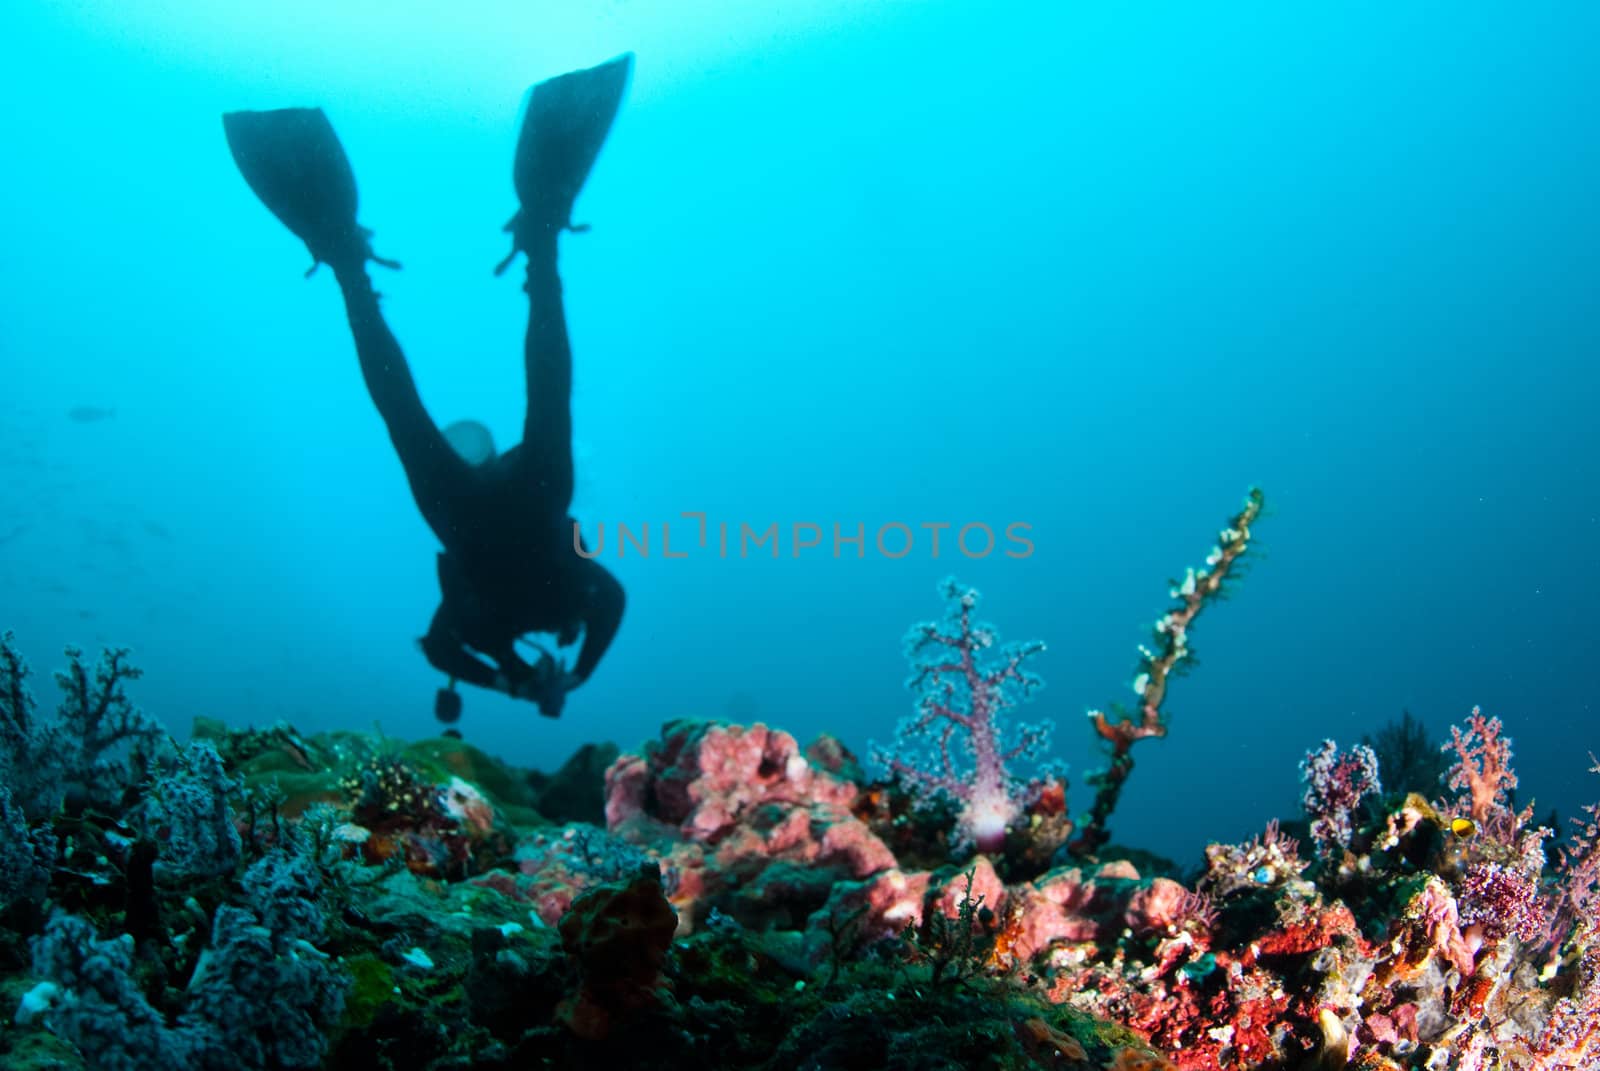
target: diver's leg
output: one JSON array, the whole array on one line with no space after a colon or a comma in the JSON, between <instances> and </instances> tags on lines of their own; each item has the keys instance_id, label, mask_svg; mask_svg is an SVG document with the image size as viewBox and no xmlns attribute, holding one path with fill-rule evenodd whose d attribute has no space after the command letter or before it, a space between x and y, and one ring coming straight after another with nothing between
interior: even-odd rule
<instances>
[{"instance_id":1,"label":"diver's leg","mask_svg":"<svg viewBox=\"0 0 1600 1071\"><path fill-rule=\"evenodd\" d=\"M225 135L241 172L266 207L307 244L316 264L328 263L340 283L366 386L386 425L423 516L441 540L450 545L446 535L453 497L464 492L466 464L449 446L424 409L400 347L384 321L364 265L370 260L396 268L398 264L375 257L370 247L370 232L357 223L358 196L353 169L330 122L320 109L294 108L270 111L226 113L224 120Z\"/></svg>"},{"instance_id":2,"label":"diver's leg","mask_svg":"<svg viewBox=\"0 0 1600 1071\"><path fill-rule=\"evenodd\" d=\"M396 269L399 263L374 256L370 244L371 232L357 223L358 194L353 170L334 129L324 113L318 108L288 108L268 111L241 111L224 114L224 131L235 160L250 187L274 215L305 242L313 257L313 272L318 264L354 260L361 264L370 259Z\"/></svg>"},{"instance_id":3,"label":"diver's leg","mask_svg":"<svg viewBox=\"0 0 1600 1071\"><path fill-rule=\"evenodd\" d=\"M513 252L495 269L498 275L530 241L547 229L557 231L572 228L572 208L610 131L632 70L633 56L629 52L603 64L549 79L533 87L525 110L514 161L513 182L519 201L519 211L505 227L513 236Z\"/></svg>"},{"instance_id":4,"label":"diver's leg","mask_svg":"<svg viewBox=\"0 0 1600 1071\"><path fill-rule=\"evenodd\" d=\"M554 229L526 238L527 276L524 287L531 303L525 343L527 402L522 454L529 483L539 502L555 516L564 517L571 503L574 487L571 405L572 359L557 263L557 233Z\"/></svg>"},{"instance_id":5,"label":"diver's leg","mask_svg":"<svg viewBox=\"0 0 1600 1071\"><path fill-rule=\"evenodd\" d=\"M451 530L457 504L470 479L467 463L452 449L424 407L400 345L383 318L376 294L362 264L348 262L333 265L344 299L363 377L370 395L387 428L419 509L428 525L448 548L453 542Z\"/></svg>"},{"instance_id":6,"label":"diver's leg","mask_svg":"<svg viewBox=\"0 0 1600 1071\"><path fill-rule=\"evenodd\" d=\"M526 291L531 305L524 350L528 399L524 431L524 467L540 507L563 518L570 506L574 485L571 416L572 361L557 263L558 235L572 227L571 211L612 126L632 68L631 53L603 64L552 78L533 88L519 136L513 171L520 209L508 226L513 236L513 257L518 250L527 255Z\"/></svg>"}]
</instances>

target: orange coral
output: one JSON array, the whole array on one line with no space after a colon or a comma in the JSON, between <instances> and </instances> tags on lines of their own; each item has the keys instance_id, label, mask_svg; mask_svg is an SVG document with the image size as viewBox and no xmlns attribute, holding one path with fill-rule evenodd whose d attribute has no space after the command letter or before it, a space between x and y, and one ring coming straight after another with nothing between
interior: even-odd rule
<instances>
[{"instance_id":1,"label":"orange coral","mask_svg":"<svg viewBox=\"0 0 1600 1071\"><path fill-rule=\"evenodd\" d=\"M1125 1048L1117 1052L1112 1061L1106 1065L1106 1071L1177 1071L1177 1066L1162 1056L1129 1048Z\"/></svg>"},{"instance_id":2,"label":"orange coral","mask_svg":"<svg viewBox=\"0 0 1600 1071\"><path fill-rule=\"evenodd\" d=\"M1063 1058L1074 1061L1085 1061L1088 1055L1081 1044L1072 1036L1056 1028L1041 1018L1033 1016L1016 1027L1019 1039L1033 1058L1049 1060L1054 1067L1054 1059Z\"/></svg>"}]
</instances>

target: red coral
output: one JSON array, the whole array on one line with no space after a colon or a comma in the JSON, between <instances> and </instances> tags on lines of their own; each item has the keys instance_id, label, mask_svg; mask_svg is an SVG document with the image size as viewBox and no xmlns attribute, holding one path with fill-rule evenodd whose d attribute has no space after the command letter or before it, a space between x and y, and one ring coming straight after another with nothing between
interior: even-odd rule
<instances>
[{"instance_id":1,"label":"red coral","mask_svg":"<svg viewBox=\"0 0 1600 1071\"><path fill-rule=\"evenodd\" d=\"M1339 937L1351 938L1364 945L1353 915L1344 904L1336 904L1317 911L1310 918L1285 924L1278 929L1260 937L1253 941L1251 958L1282 956L1300 956L1326 947Z\"/></svg>"}]
</instances>

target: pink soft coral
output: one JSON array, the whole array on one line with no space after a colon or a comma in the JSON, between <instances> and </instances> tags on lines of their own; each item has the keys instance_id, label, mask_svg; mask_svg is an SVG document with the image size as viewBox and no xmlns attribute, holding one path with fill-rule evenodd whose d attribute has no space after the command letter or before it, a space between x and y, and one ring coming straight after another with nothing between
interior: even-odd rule
<instances>
[{"instance_id":1,"label":"pink soft coral","mask_svg":"<svg viewBox=\"0 0 1600 1071\"><path fill-rule=\"evenodd\" d=\"M1469 793L1469 814L1479 825L1505 810L1507 794L1519 784L1510 767L1511 739L1502 735L1504 727L1498 718L1484 718L1480 707L1474 706L1468 719L1468 730L1464 734L1458 726L1451 726L1452 740L1440 749L1455 752L1459 760L1449 771L1448 788Z\"/></svg>"},{"instance_id":2,"label":"pink soft coral","mask_svg":"<svg viewBox=\"0 0 1600 1071\"><path fill-rule=\"evenodd\" d=\"M1043 682L1022 668L1027 660L1045 649L1041 641L1006 646L989 656L999 640L993 627L972 620L979 593L949 578L939 585L948 605L946 621L919 624L907 635L906 648L916 673L907 684L918 693L915 715L900 724L898 754L875 747L876 757L924 803L947 797L959 805L958 841L987 853L1002 848L1007 830L1027 806L1029 786L1008 770L1009 763L1038 756L1047 746L1050 725L1019 725L1015 744L1008 748L1001 743L1003 711L1027 699ZM953 751L957 733L971 764L958 764Z\"/></svg>"}]
</instances>

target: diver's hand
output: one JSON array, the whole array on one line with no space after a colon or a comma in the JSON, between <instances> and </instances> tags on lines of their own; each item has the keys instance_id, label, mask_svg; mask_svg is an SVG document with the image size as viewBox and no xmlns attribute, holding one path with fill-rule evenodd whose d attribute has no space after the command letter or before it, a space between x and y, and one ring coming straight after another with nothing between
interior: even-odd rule
<instances>
[{"instance_id":1,"label":"diver's hand","mask_svg":"<svg viewBox=\"0 0 1600 1071\"><path fill-rule=\"evenodd\" d=\"M503 672L497 680L497 686L503 682L503 690L513 698L534 702L539 708L542 715L549 717L559 717L564 706L566 694L570 689L569 680L574 679L555 658L546 654L523 673L514 678L507 677Z\"/></svg>"},{"instance_id":2,"label":"diver's hand","mask_svg":"<svg viewBox=\"0 0 1600 1071\"><path fill-rule=\"evenodd\" d=\"M525 699L536 704L544 717L557 718L561 715L565 702L567 689L564 685L565 673L552 664L547 671L541 666L542 671L531 674L513 694L515 698Z\"/></svg>"},{"instance_id":3,"label":"diver's hand","mask_svg":"<svg viewBox=\"0 0 1600 1071\"><path fill-rule=\"evenodd\" d=\"M539 690L537 675L533 673L520 673L513 676L502 670L496 674L492 685L493 689L515 699L532 699Z\"/></svg>"},{"instance_id":4,"label":"diver's hand","mask_svg":"<svg viewBox=\"0 0 1600 1071\"><path fill-rule=\"evenodd\" d=\"M540 697L536 700L540 715L551 718L559 718L563 711L566 699L566 692L553 689Z\"/></svg>"},{"instance_id":5,"label":"diver's hand","mask_svg":"<svg viewBox=\"0 0 1600 1071\"><path fill-rule=\"evenodd\" d=\"M560 717L565 705L567 694L582 683L582 678L561 668L556 668L542 693L535 698L542 715L553 718Z\"/></svg>"},{"instance_id":6,"label":"diver's hand","mask_svg":"<svg viewBox=\"0 0 1600 1071\"><path fill-rule=\"evenodd\" d=\"M511 676L503 671L496 676L495 685L496 689L515 699L534 699L544 690L549 674L540 672L537 667L533 667L527 672Z\"/></svg>"}]
</instances>

